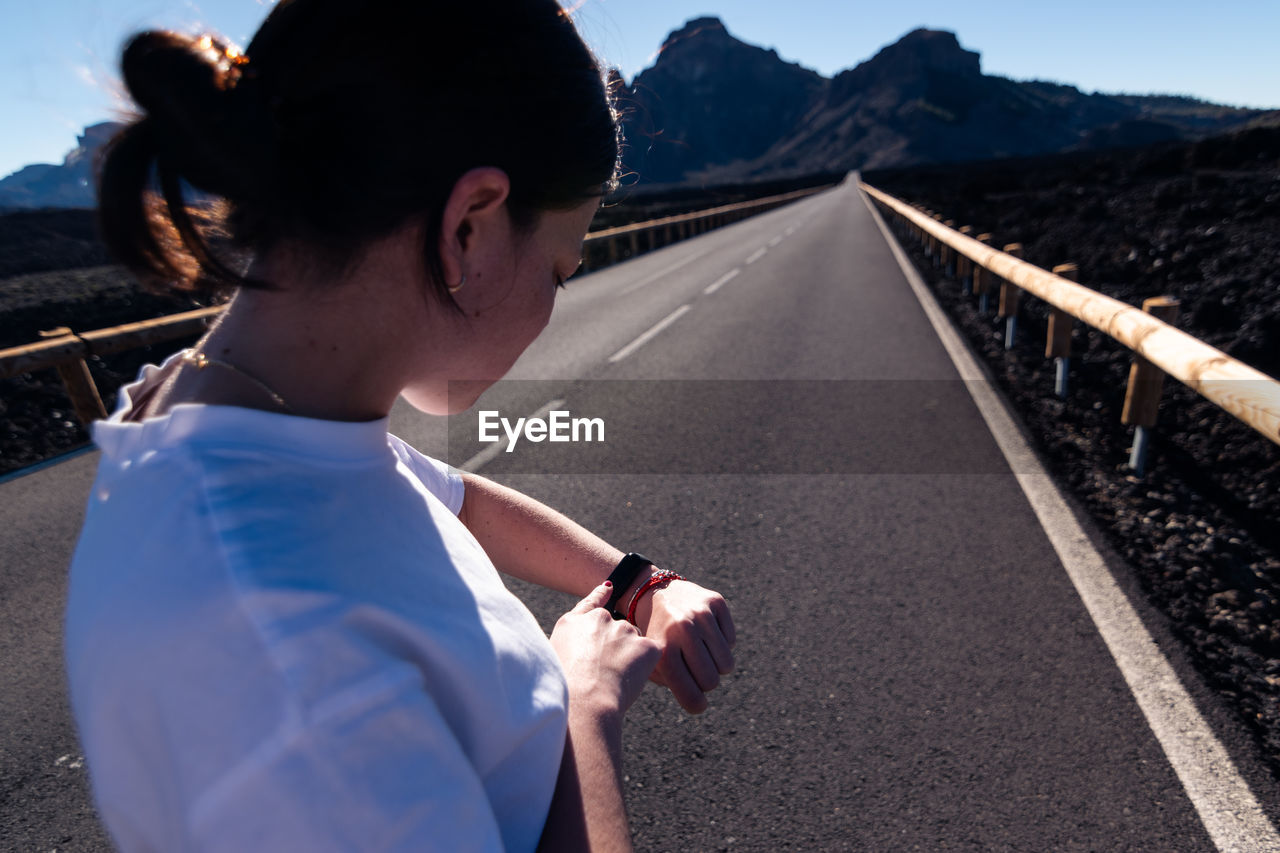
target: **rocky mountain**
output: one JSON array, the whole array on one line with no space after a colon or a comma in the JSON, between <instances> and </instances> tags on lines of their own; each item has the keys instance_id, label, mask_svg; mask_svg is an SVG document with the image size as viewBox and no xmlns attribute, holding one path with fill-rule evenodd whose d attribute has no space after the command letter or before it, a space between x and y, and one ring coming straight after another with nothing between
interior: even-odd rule
<instances>
[{"instance_id":1,"label":"rocky mountain","mask_svg":"<svg viewBox=\"0 0 1280 853\"><path fill-rule=\"evenodd\" d=\"M829 84L820 74L780 59L776 52L747 44L732 37L717 17L695 18L667 36L655 65L638 75L629 89L620 92L627 139L626 163L644 182L678 182L685 174L730 163L751 161L763 155L783 135L799 131L796 125Z\"/></svg>"},{"instance_id":2,"label":"rocky mountain","mask_svg":"<svg viewBox=\"0 0 1280 853\"><path fill-rule=\"evenodd\" d=\"M1086 94L1071 86L1038 81L1021 82L982 73L979 53L962 48L954 33L919 28L864 62L829 79L780 59L776 53L735 40L717 18L698 18L669 35L654 65L641 73L623 94L628 106L626 163L640 183L721 182L781 175L1033 155L1070 150L1145 144L1174 139L1192 139L1241 127L1269 113L1225 107L1181 97Z\"/></svg>"},{"instance_id":3,"label":"rocky mountain","mask_svg":"<svg viewBox=\"0 0 1280 853\"><path fill-rule=\"evenodd\" d=\"M97 151L123 126L114 122L103 122L86 128L77 140L77 147L67 154L61 165L45 164L30 165L7 177L0 179L0 209L55 207L60 208L86 208L95 206L93 164Z\"/></svg>"}]
</instances>

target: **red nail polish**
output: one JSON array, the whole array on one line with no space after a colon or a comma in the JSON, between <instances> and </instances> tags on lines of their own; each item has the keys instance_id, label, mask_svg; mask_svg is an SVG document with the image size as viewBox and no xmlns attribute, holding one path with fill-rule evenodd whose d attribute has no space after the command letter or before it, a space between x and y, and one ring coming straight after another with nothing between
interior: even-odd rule
<instances>
[{"instance_id":1,"label":"red nail polish","mask_svg":"<svg viewBox=\"0 0 1280 853\"><path fill-rule=\"evenodd\" d=\"M605 587L610 588L613 586L611 581L607 580L603 583Z\"/></svg>"}]
</instances>

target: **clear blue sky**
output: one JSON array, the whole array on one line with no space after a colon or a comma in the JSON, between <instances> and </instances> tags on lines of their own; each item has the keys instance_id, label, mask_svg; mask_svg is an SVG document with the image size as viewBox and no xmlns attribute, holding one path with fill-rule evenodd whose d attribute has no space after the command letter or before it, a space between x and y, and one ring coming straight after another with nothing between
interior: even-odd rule
<instances>
[{"instance_id":1,"label":"clear blue sky","mask_svg":"<svg viewBox=\"0 0 1280 853\"><path fill-rule=\"evenodd\" d=\"M1280 108L1280 0L1163 0L1070 0L1051 4L1028 0L875 0L571 0L582 33L606 61L621 68L628 79L651 64L666 34L691 17L717 14L738 39L776 49L781 56L829 75L860 62L919 25L953 30L966 48L981 52L983 71L1023 79L1044 79L1073 84L1085 91L1188 94L1226 104ZM5 126L0 138L0 177L33 162L60 162L82 127L112 117L118 107L115 65L123 39L138 29L157 26L217 31L243 47L272 4L265 0L0 0L0 104Z\"/></svg>"}]
</instances>

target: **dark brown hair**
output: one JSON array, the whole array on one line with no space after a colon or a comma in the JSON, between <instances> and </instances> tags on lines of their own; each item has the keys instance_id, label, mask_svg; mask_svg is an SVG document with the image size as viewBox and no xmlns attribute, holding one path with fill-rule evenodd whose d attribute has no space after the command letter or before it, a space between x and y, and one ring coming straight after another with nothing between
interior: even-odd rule
<instances>
[{"instance_id":1,"label":"dark brown hair","mask_svg":"<svg viewBox=\"0 0 1280 853\"><path fill-rule=\"evenodd\" d=\"M239 249L261 254L287 242L301 244L331 270L352 263L367 243L420 216L425 225L424 264L440 296L445 296L437 244L443 206L459 176L480 165L502 168L511 180L508 208L519 228L532 227L540 211L574 206L613 187L619 155L618 121L599 65L556 0L279 0L242 56L214 37L144 32L127 43L122 60L123 81L143 113L107 146L99 170L99 216L107 246L145 282L197 291L271 284L249 280L210 245L210 235L220 233Z\"/></svg>"}]
</instances>

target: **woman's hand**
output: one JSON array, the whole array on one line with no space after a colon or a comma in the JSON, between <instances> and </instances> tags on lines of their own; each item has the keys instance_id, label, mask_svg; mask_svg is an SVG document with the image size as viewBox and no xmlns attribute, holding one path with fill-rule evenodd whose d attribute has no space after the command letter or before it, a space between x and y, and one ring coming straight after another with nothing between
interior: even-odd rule
<instances>
[{"instance_id":1,"label":"woman's hand","mask_svg":"<svg viewBox=\"0 0 1280 853\"><path fill-rule=\"evenodd\" d=\"M705 694L719 685L720 677L733 671L734 662L731 650L735 642L735 630L727 603L720 594L688 581L676 580L646 595L637 606L636 620L645 637L655 640L661 649L661 659L650 678L657 683L667 686L681 705L690 713L700 713L708 708Z\"/></svg>"},{"instance_id":2,"label":"woman's hand","mask_svg":"<svg viewBox=\"0 0 1280 853\"><path fill-rule=\"evenodd\" d=\"M596 713L621 716L639 695L661 655L658 644L644 637L636 627L624 621L612 619L605 607L612 589L607 581L600 584L559 619L550 637L550 641L563 667L568 684L571 710L589 710Z\"/></svg>"}]
</instances>

